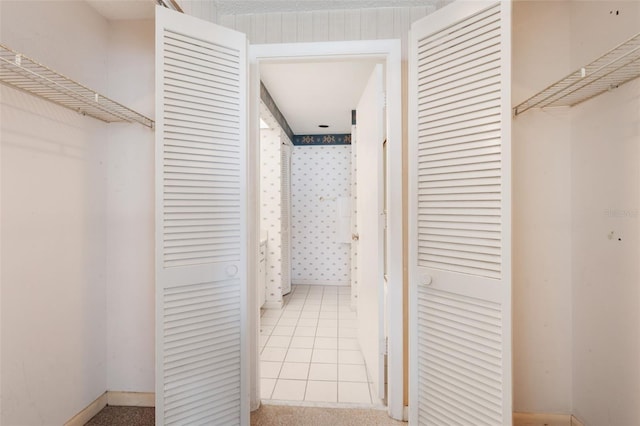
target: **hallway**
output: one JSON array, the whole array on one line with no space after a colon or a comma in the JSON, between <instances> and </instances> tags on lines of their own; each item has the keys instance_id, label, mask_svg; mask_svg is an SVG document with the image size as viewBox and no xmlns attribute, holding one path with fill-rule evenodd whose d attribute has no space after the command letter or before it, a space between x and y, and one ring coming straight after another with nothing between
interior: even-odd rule
<instances>
[{"instance_id":1,"label":"hallway","mask_svg":"<svg viewBox=\"0 0 640 426\"><path fill-rule=\"evenodd\" d=\"M261 398L266 401L298 401L301 405L318 404L336 406L383 406L382 402L376 398L371 385L357 339L357 317L350 307L350 287L296 285L285 299L282 310L263 310L261 318L260 356L261 362Z\"/></svg>"}]
</instances>

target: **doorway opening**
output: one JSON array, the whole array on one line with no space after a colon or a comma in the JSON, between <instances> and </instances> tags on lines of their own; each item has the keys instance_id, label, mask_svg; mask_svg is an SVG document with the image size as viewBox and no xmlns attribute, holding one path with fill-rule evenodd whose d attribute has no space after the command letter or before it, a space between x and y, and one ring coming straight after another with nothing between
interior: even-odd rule
<instances>
[{"instance_id":1,"label":"doorway opening","mask_svg":"<svg viewBox=\"0 0 640 426\"><path fill-rule=\"evenodd\" d=\"M380 170L370 170L370 176L379 176L379 184L364 182L360 188L379 193L379 209L369 210L370 220L384 230L375 236L375 247L381 256L374 259L361 257L360 265L379 265L380 279L370 285L376 304L372 309L380 314L372 321L357 317L365 311L357 306L366 286L360 286L352 275L351 259L356 258L360 228L352 228L352 215L358 202L352 187L352 151L357 144L293 144L286 130L272 124L278 121L263 104L253 108L254 137L258 132L258 116L263 122L263 132L253 145L255 166L263 152L263 135L280 140L271 144L281 152L291 150L290 176L283 175L284 156L280 155L280 167L274 167L280 174L280 207L281 231L284 221L290 223L291 240L283 241L284 231L279 236L281 247L292 248L289 266L282 263L281 277L290 273L292 288L288 295L269 282L267 271L264 311L260 322L261 299L255 306L256 350L252 357L253 367L252 406L256 407L261 399L323 403L381 405L388 394L387 407L392 417L401 419L403 410L402 357L402 231L392 235L388 229L403 226L388 219L401 218L401 198L393 208L393 193L384 194L384 188L399 188L396 195L401 196L401 181L392 177L401 177L400 113L380 114L380 131L390 130L379 138L379 150L373 155L379 159ZM366 43L358 42L252 46L252 100L257 98L261 75L268 81L269 67L314 62L316 67L323 63L350 62L370 65L369 73L379 62L379 76L385 87L381 90L382 100L397 97L399 107L399 41ZM329 208L332 220L324 219L336 246L317 244L315 254L296 249L304 236L301 228L312 226L308 215L323 208L310 205L312 200ZM328 258L340 251L343 259L338 272L323 269L322 265L311 265L313 274L305 276L301 272L311 263L322 260L322 249ZM372 351L367 361L360 350L363 346L359 334L365 334L373 343L365 349ZM289 183L291 208L286 210L283 186ZM358 139L358 127L351 128L351 114L349 114L348 138ZM383 155L383 143L388 139L396 151ZM254 213L269 203L269 199L256 201ZM364 330L361 323L379 325L379 330ZM311 170L315 165L321 171L314 176L324 178L314 182ZM267 183L259 171L254 170L257 182ZM268 230L262 230L260 239L270 239ZM318 162L309 157L320 157L327 152L332 152ZM271 249L261 246L260 253L271 254ZM296 181L306 174L306 180L296 187ZM342 79L353 82L354 76L342 75ZM300 205L296 205L296 197L304 194ZM330 163L334 169L329 174L325 169ZM363 150L362 160L372 157ZM263 157L259 162L261 169L266 165ZM386 346L391 349L387 361ZM387 273L388 287L382 274ZM299 102L313 102L302 97ZM341 172L334 171L338 162ZM391 337L387 343L385 330ZM386 305L390 315L384 315ZM272 151L271 158L279 158ZM289 217L281 217L288 210Z\"/></svg>"},{"instance_id":2,"label":"doorway opening","mask_svg":"<svg viewBox=\"0 0 640 426\"><path fill-rule=\"evenodd\" d=\"M382 285L382 239L378 227L383 209L380 183L383 172L377 151L382 151L384 110L381 100L384 90L382 67L376 59L305 61L266 63L260 65L262 91L261 120L268 125L260 133L260 161L261 225L266 235L266 296L260 323L260 384L262 400L291 402L370 405L383 407L385 394L384 355L377 346L385 337L384 319L381 315L385 295L378 290ZM351 276L351 257L359 250L357 273ZM360 247L357 234L363 234L363 243L371 246ZM362 125L355 124L354 116L360 116ZM357 134L361 144L352 143Z\"/></svg>"}]
</instances>

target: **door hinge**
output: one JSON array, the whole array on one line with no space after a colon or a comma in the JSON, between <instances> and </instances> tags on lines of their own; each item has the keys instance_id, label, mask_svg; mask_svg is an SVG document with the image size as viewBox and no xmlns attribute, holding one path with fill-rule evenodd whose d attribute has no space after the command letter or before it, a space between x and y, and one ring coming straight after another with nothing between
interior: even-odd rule
<instances>
[{"instance_id":1,"label":"door hinge","mask_svg":"<svg viewBox=\"0 0 640 426\"><path fill-rule=\"evenodd\" d=\"M382 355L388 355L388 337L385 337L381 339L381 345Z\"/></svg>"}]
</instances>

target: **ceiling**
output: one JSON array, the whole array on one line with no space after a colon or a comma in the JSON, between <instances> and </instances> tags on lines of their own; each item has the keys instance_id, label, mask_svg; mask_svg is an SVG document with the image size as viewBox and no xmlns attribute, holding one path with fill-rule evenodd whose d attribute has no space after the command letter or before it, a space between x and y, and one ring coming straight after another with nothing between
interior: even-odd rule
<instances>
[{"instance_id":1,"label":"ceiling","mask_svg":"<svg viewBox=\"0 0 640 426\"><path fill-rule=\"evenodd\" d=\"M380 61L370 59L344 61L321 61L261 64L260 69L261 79L290 126L294 134L338 134L351 133L351 110L355 109L375 64ZM318 128L319 124L327 124L330 128Z\"/></svg>"},{"instance_id":2,"label":"ceiling","mask_svg":"<svg viewBox=\"0 0 640 426\"><path fill-rule=\"evenodd\" d=\"M253 13L286 12L366 8L389 7L433 6L437 9L448 0L321 0L178 0L179 3L208 1L216 6L218 15L248 14ZM85 0L106 19L113 20L153 19L155 0Z\"/></svg>"},{"instance_id":3,"label":"ceiling","mask_svg":"<svg viewBox=\"0 0 640 426\"><path fill-rule=\"evenodd\" d=\"M355 108L376 61L369 59L347 61L273 63L261 65L261 78L295 134L304 134L351 133L351 110ZM428 5L436 0L393 0L389 1L375 0L325 0L292 0L288 1L272 0L207 0L217 4L219 14L229 14L294 11L326 9L338 9L371 7ZM85 0L99 13L108 20L154 19L155 0ZM320 124L330 125L327 129L318 128Z\"/></svg>"},{"instance_id":4,"label":"ceiling","mask_svg":"<svg viewBox=\"0 0 640 426\"><path fill-rule=\"evenodd\" d=\"M439 7L441 1L437 0L324 0L214 0L219 15L240 14L274 12L284 12L345 9L388 7L434 6Z\"/></svg>"}]
</instances>

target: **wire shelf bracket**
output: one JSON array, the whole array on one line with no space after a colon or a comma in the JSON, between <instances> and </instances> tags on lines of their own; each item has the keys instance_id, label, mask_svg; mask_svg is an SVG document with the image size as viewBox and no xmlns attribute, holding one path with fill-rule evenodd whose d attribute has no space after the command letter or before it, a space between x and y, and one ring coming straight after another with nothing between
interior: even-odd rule
<instances>
[{"instance_id":1,"label":"wire shelf bracket","mask_svg":"<svg viewBox=\"0 0 640 426\"><path fill-rule=\"evenodd\" d=\"M532 108L538 108L564 106L573 106L606 92L614 89L640 76L640 32L623 43L614 48L589 64L577 70L518 105L513 110L515 117Z\"/></svg>"},{"instance_id":2,"label":"wire shelf bracket","mask_svg":"<svg viewBox=\"0 0 640 426\"><path fill-rule=\"evenodd\" d=\"M0 44L0 82L75 111L83 115L89 116L108 123L117 122L139 123L151 129L155 128L153 120L119 103L108 98L85 86L11 49L4 45Z\"/></svg>"}]
</instances>

